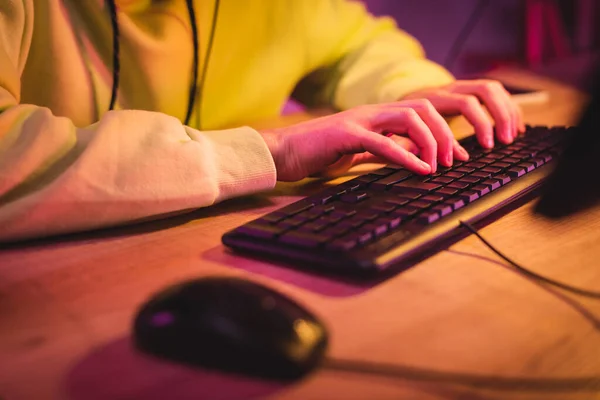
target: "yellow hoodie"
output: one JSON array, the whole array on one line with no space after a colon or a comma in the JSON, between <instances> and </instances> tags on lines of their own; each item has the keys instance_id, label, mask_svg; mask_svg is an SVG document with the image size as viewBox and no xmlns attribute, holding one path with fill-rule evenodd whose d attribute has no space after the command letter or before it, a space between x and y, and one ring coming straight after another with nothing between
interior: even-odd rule
<instances>
[{"instance_id":1,"label":"yellow hoodie","mask_svg":"<svg viewBox=\"0 0 600 400\"><path fill-rule=\"evenodd\" d=\"M227 198L272 188L277 180L273 161L259 133L244 125L247 121L276 116L298 83L296 94L305 104L326 104L341 109L367 103L393 101L412 91L451 82L452 78L443 68L425 59L420 45L412 37L397 29L391 19L374 19L360 4L341 0L221 0L201 101L196 103L189 126L183 126L190 83L193 48L189 17L184 0L117 0L121 51L121 71L116 110L108 112L112 81L112 34L109 14L104 0L0 0L0 242L103 227L210 205ZM195 1L200 47L200 63L202 71L213 18L215 0Z\"/></svg>"}]
</instances>

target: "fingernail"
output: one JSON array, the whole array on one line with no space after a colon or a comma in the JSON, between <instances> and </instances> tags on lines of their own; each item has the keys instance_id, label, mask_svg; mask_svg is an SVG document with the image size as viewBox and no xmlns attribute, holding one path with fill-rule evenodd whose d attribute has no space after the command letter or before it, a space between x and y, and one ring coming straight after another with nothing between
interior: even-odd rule
<instances>
[{"instance_id":1,"label":"fingernail","mask_svg":"<svg viewBox=\"0 0 600 400\"><path fill-rule=\"evenodd\" d=\"M466 158L470 157L469 156L468 152L463 147L459 145L457 148L458 151L460 155Z\"/></svg>"},{"instance_id":2,"label":"fingernail","mask_svg":"<svg viewBox=\"0 0 600 400\"><path fill-rule=\"evenodd\" d=\"M494 146L494 144L493 139L489 138L488 137L485 141L485 146L488 148L493 148Z\"/></svg>"},{"instance_id":3,"label":"fingernail","mask_svg":"<svg viewBox=\"0 0 600 400\"><path fill-rule=\"evenodd\" d=\"M437 161L435 158L432 162L431 167L431 173L435 173L437 169Z\"/></svg>"},{"instance_id":4,"label":"fingernail","mask_svg":"<svg viewBox=\"0 0 600 400\"><path fill-rule=\"evenodd\" d=\"M447 154L445 158L446 167L447 166L452 166L453 161L452 156L451 154Z\"/></svg>"},{"instance_id":5,"label":"fingernail","mask_svg":"<svg viewBox=\"0 0 600 400\"><path fill-rule=\"evenodd\" d=\"M420 160L418 160L421 166L422 167L428 171L430 171L430 165L423 161L419 159Z\"/></svg>"}]
</instances>

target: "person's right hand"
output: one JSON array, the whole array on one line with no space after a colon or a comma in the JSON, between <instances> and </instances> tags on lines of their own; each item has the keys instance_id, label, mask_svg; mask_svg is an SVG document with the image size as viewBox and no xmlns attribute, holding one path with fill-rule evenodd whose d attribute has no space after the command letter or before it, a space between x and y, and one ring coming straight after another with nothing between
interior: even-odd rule
<instances>
[{"instance_id":1,"label":"person's right hand","mask_svg":"<svg viewBox=\"0 0 600 400\"><path fill-rule=\"evenodd\" d=\"M468 159L468 154L455 139L447 123L428 100L410 100L391 103L360 106L346 111L283 128L260 132L268 146L274 160L277 172L277 179L281 181L296 181L315 174L334 175L342 173L354 165L365 162L381 162L401 165L419 174L435 173L438 161L445 166L451 166L454 158L464 161ZM420 160L415 154L420 154Z\"/></svg>"}]
</instances>

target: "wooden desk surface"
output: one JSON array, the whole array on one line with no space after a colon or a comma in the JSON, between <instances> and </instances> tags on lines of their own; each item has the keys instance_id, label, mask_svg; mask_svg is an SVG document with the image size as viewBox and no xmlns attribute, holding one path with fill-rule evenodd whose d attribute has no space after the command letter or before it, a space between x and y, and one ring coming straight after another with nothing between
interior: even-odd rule
<instances>
[{"instance_id":1,"label":"wooden desk surface","mask_svg":"<svg viewBox=\"0 0 600 400\"><path fill-rule=\"evenodd\" d=\"M281 185L271 194L233 201L189 215L139 226L6 248L0 251L0 400L60 398L75 399L239 399L253 396L284 399L598 399L600 393L576 382L566 391L550 388L553 379L590 377L600 382L600 301L579 298L544 287L515 273L472 236L404 272L375 285L351 284L236 256L220 245L222 233L319 188L319 183L309 182L302 185ZM134 352L129 341L131 321L135 311L153 292L181 280L210 274L239 275L275 288L316 312L329 327L331 338L329 353L332 357L390 363L405 367L395 376L378 376L323 368L297 384L279 385L161 363ZM517 260L539 272L578 286L600 290L600 208L565 221L547 221L531 214L531 206L524 206L483 229L483 234ZM552 93L549 103L525 106L526 120L531 123L555 124L574 123L583 97L567 87L516 71L496 73L507 81L546 88ZM442 378L421 379L411 368L470 375L547 380L548 387L497 388L472 386L467 379L452 382Z\"/></svg>"}]
</instances>

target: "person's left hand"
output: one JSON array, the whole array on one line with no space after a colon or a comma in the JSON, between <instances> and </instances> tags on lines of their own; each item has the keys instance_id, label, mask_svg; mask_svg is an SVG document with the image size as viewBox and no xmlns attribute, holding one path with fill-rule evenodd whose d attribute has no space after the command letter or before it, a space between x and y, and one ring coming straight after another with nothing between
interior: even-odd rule
<instances>
[{"instance_id":1,"label":"person's left hand","mask_svg":"<svg viewBox=\"0 0 600 400\"><path fill-rule=\"evenodd\" d=\"M437 111L446 116L461 114L472 124L479 142L484 148L492 148L494 144L494 135L493 121L496 125L496 137L503 143L508 144L512 142L518 134L525 131L521 110L500 82L492 80L459 80L451 84L443 87L428 89L412 93L406 96L401 100L425 99L429 100ZM487 108L494 121L490 120L483 107Z\"/></svg>"}]
</instances>

